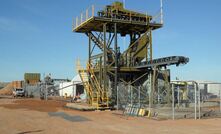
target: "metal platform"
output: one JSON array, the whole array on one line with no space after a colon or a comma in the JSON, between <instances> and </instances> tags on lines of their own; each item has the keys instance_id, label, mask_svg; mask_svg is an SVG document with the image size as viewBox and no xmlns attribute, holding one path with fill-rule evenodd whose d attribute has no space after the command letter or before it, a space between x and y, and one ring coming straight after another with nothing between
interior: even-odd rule
<instances>
[{"instance_id":1,"label":"metal platform","mask_svg":"<svg viewBox=\"0 0 221 134\"><path fill-rule=\"evenodd\" d=\"M86 33L92 31L103 32L103 24L106 23L107 25L111 23L112 24L117 23L118 29L117 28L117 33L129 34L134 32L135 31L138 33L144 33L149 29L147 28L152 28L152 30L154 30L162 27L163 25L159 23L149 23L142 21L135 21L119 19L114 18L110 18L100 17L92 16L87 20L74 28L73 27L73 32ZM106 32L110 32L113 33L114 31L114 29L108 29L107 27Z\"/></svg>"}]
</instances>

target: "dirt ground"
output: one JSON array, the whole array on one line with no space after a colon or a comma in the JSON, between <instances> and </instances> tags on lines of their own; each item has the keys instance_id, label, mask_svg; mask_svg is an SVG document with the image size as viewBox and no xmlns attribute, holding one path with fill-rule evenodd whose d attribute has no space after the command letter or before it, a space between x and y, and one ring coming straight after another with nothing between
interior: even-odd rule
<instances>
[{"instance_id":1,"label":"dirt ground","mask_svg":"<svg viewBox=\"0 0 221 134\"><path fill-rule=\"evenodd\" d=\"M110 111L82 112L63 108L65 102L51 100L47 101L43 101L36 99L20 99L0 98L0 134L27 134L31 133L42 134L103 134L221 134L221 119L212 119L192 120L192 119L178 120L172 121L174 120L157 121L139 117L134 117L126 118L119 114L122 112Z\"/></svg>"}]
</instances>

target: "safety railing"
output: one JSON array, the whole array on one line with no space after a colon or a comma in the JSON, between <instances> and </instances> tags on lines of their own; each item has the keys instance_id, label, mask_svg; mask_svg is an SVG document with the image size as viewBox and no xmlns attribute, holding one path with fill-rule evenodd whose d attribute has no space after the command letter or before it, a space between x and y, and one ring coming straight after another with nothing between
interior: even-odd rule
<instances>
[{"instance_id":1,"label":"safety railing","mask_svg":"<svg viewBox=\"0 0 221 134\"><path fill-rule=\"evenodd\" d=\"M149 18L149 14L147 12L143 13L145 12L128 11L126 12L129 12L129 15L127 15L120 13L113 13L111 9L111 12L107 13L108 15L107 19L108 18L113 19L122 19L130 21L135 21L139 22L143 21L147 23L150 21L152 23L156 23L163 24L163 14L162 10L158 11L160 12L156 14L156 15L152 17L152 20L148 20ZM104 6L92 5L82 12L81 13L81 14L73 19L72 28L73 28L72 30L76 29L78 27L89 20L95 16L100 16L97 14L102 13L100 12L106 8ZM134 18L138 18L133 15L144 14L146 16L144 20L140 18L136 19L132 19ZM125 16L121 18L120 18L117 16Z\"/></svg>"},{"instance_id":2,"label":"safety railing","mask_svg":"<svg viewBox=\"0 0 221 134\"><path fill-rule=\"evenodd\" d=\"M76 65L75 63L76 67L75 69L77 72L77 74L79 70L81 70L86 69L87 61L88 60L82 60L79 58L76 59Z\"/></svg>"},{"instance_id":3,"label":"safety railing","mask_svg":"<svg viewBox=\"0 0 221 134\"><path fill-rule=\"evenodd\" d=\"M73 30L88 20L94 16L95 16L95 6L93 5L91 6L85 10L86 11L81 12L80 16L75 17L75 19L73 19L73 25L72 23Z\"/></svg>"},{"instance_id":4,"label":"safety railing","mask_svg":"<svg viewBox=\"0 0 221 134\"><path fill-rule=\"evenodd\" d=\"M151 23L154 23L163 24L163 13L160 11L158 11L152 18Z\"/></svg>"}]
</instances>

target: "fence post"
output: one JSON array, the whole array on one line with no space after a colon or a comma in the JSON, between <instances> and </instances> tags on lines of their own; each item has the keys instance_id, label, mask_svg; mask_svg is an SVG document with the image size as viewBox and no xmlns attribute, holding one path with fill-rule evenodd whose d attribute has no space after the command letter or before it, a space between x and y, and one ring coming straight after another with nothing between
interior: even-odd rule
<instances>
[{"instance_id":1,"label":"fence post","mask_svg":"<svg viewBox=\"0 0 221 134\"><path fill-rule=\"evenodd\" d=\"M175 117L175 105L174 102L175 104L174 98L175 100L174 91L174 84L172 84L172 118L174 121Z\"/></svg>"},{"instance_id":2,"label":"fence post","mask_svg":"<svg viewBox=\"0 0 221 134\"><path fill-rule=\"evenodd\" d=\"M180 106L180 88L179 84L177 88L178 92L177 96L178 102L178 109Z\"/></svg>"},{"instance_id":3,"label":"fence post","mask_svg":"<svg viewBox=\"0 0 221 134\"><path fill-rule=\"evenodd\" d=\"M152 93L152 74L150 72L149 77L149 95L148 93L149 97L149 110L150 110L152 106L151 102L152 104L151 100L152 102L152 95L151 97Z\"/></svg>"},{"instance_id":4,"label":"fence post","mask_svg":"<svg viewBox=\"0 0 221 134\"><path fill-rule=\"evenodd\" d=\"M220 113L221 111L221 88L219 91L220 103Z\"/></svg>"},{"instance_id":5,"label":"fence post","mask_svg":"<svg viewBox=\"0 0 221 134\"><path fill-rule=\"evenodd\" d=\"M195 120L197 119L196 115L197 116L196 114L197 108L196 109L197 105L196 107L197 103L197 98L196 100L197 95L196 92L197 84L195 82L194 86L195 84L194 88L195 96L194 98L195 102L194 108L195 106Z\"/></svg>"},{"instance_id":6,"label":"fence post","mask_svg":"<svg viewBox=\"0 0 221 134\"><path fill-rule=\"evenodd\" d=\"M133 102L132 101L132 96L133 92L132 94L132 88L130 84L129 86L131 95L130 99L131 97L131 107Z\"/></svg>"},{"instance_id":7,"label":"fence post","mask_svg":"<svg viewBox=\"0 0 221 134\"><path fill-rule=\"evenodd\" d=\"M119 110L119 95L118 97L119 86L117 86L117 110Z\"/></svg>"},{"instance_id":8,"label":"fence post","mask_svg":"<svg viewBox=\"0 0 221 134\"><path fill-rule=\"evenodd\" d=\"M140 98L140 93L141 85L139 88L139 107L141 107Z\"/></svg>"},{"instance_id":9,"label":"fence post","mask_svg":"<svg viewBox=\"0 0 221 134\"><path fill-rule=\"evenodd\" d=\"M198 104L199 116L199 120L201 117L201 98L200 100L201 96L200 93L200 89L198 87Z\"/></svg>"},{"instance_id":10,"label":"fence post","mask_svg":"<svg viewBox=\"0 0 221 134\"><path fill-rule=\"evenodd\" d=\"M47 102L48 98L48 88L46 83L45 92L45 99Z\"/></svg>"},{"instance_id":11,"label":"fence post","mask_svg":"<svg viewBox=\"0 0 221 134\"><path fill-rule=\"evenodd\" d=\"M62 89L61 93L62 91L61 95L62 93L61 98L63 98L63 81L62 83Z\"/></svg>"},{"instance_id":12,"label":"fence post","mask_svg":"<svg viewBox=\"0 0 221 134\"><path fill-rule=\"evenodd\" d=\"M157 103L160 104L160 90L161 89L157 88Z\"/></svg>"}]
</instances>

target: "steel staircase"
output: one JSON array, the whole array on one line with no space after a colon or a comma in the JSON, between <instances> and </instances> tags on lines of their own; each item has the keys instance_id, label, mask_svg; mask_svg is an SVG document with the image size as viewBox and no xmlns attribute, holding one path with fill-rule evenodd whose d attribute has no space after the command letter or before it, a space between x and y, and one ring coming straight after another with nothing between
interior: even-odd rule
<instances>
[{"instance_id":1,"label":"steel staircase","mask_svg":"<svg viewBox=\"0 0 221 134\"><path fill-rule=\"evenodd\" d=\"M102 89L94 73L94 71L90 64L88 62L87 67L87 69L79 69L78 72L82 81L82 82L87 94L87 100L89 104L97 108L97 109L102 108L108 108L109 106L109 100L107 91Z\"/></svg>"},{"instance_id":2,"label":"steel staircase","mask_svg":"<svg viewBox=\"0 0 221 134\"><path fill-rule=\"evenodd\" d=\"M90 74L91 78L90 76L91 84L93 85L94 89L96 89L97 96L97 100L98 104L97 102L97 107L101 108L102 107L107 107L105 108L109 107L109 101L108 92L104 89L103 89L98 81L94 72L94 70L90 64L88 62L87 67L87 69Z\"/></svg>"},{"instance_id":3,"label":"steel staircase","mask_svg":"<svg viewBox=\"0 0 221 134\"><path fill-rule=\"evenodd\" d=\"M82 81L82 82L87 94L87 100L89 104L92 104L92 100L93 96L92 89L89 83L89 80L87 70L80 69L79 71L78 69L78 72Z\"/></svg>"},{"instance_id":4,"label":"steel staircase","mask_svg":"<svg viewBox=\"0 0 221 134\"><path fill-rule=\"evenodd\" d=\"M90 33L86 33L87 36L92 38L90 39L103 51L104 48L103 45L104 47L103 43L104 45L103 41L102 36L99 36L99 34L97 38L91 31ZM111 52L108 48L107 51L108 53L112 53Z\"/></svg>"}]
</instances>

